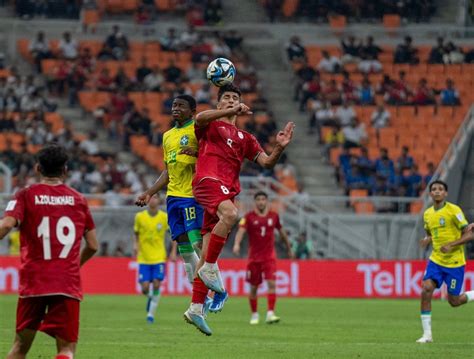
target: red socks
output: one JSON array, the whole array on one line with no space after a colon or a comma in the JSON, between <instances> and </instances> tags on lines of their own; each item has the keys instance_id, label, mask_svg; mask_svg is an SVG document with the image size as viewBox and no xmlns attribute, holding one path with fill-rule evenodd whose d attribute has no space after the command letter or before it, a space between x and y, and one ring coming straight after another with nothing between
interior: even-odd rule
<instances>
[{"instance_id":1,"label":"red socks","mask_svg":"<svg viewBox=\"0 0 474 359\"><path fill-rule=\"evenodd\" d=\"M211 233L210 242L207 250L206 261L206 262L211 263L216 263L217 260L225 244L227 237L221 237L213 233Z\"/></svg>"},{"instance_id":2,"label":"red socks","mask_svg":"<svg viewBox=\"0 0 474 359\"><path fill-rule=\"evenodd\" d=\"M258 312L257 311L257 298L254 299L250 298L249 299L250 305L252 313Z\"/></svg>"},{"instance_id":3,"label":"red socks","mask_svg":"<svg viewBox=\"0 0 474 359\"><path fill-rule=\"evenodd\" d=\"M276 294L274 293L269 293L267 297L268 303L268 309L269 311L273 311L275 307L276 299Z\"/></svg>"},{"instance_id":4,"label":"red socks","mask_svg":"<svg viewBox=\"0 0 474 359\"><path fill-rule=\"evenodd\" d=\"M67 355L56 355L55 359L70 359L73 358Z\"/></svg>"},{"instance_id":5,"label":"red socks","mask_svg":"<svg viewBox=\"0 0 474 359\"><path fill-rule=\"evenodd\" d=\"M206 286L198 276L194 280L193 284L192 303L197 303L204 304L208 292L208 288Z\"/></svg>"}]
</instances>

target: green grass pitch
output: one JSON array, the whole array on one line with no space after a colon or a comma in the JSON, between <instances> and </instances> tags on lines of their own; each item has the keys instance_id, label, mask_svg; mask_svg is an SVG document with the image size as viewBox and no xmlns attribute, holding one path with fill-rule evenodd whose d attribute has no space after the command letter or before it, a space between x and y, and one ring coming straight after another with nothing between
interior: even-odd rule
<instances>
[{"instance_id":1,"label":"green grass pitch","mask_svg":"<svg viewBox=\"0 0 474 359\"><path fill-rule=\"evenodd\" d=\"M421 334L418 301L412 300L303 299L278 299L276 312L283 319L279 324L250 326L248 303L245 298L231 298L221 314L210 314L208 322L214 332L213 336L207 338L181 318L190 299L186 297L162 297L155 324L150 325L145 322L145 298L138 296L87 296L81 307L81 322L80 339L76 359L123 358L207 358L362 358L431 358L474 358L474 303L456 309L450 308L447 302L436 301L433 306L433 329L435 343L422 345L414 343ZM16 302L16 296L2 295L0 299L0 357L4 358L13 340ZM54 340L39 332L28 358L52 358L55 353ZM266 298L260 298L259 303L261 319L265 316Z\"/></svg>"}]
</instances>

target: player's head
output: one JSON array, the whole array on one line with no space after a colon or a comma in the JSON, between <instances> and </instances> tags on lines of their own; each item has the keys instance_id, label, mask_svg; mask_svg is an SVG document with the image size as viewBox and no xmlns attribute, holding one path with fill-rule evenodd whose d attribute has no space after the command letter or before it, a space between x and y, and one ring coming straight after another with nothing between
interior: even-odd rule
<instances>
[{"instance_id":1,"label":"player's head","mask_svg":"<svg viewBox=\"0 0 474 359\"><path fill-rule=\"evenodd\" d=\"M256 207L258 211L263 212L266 210L268 202L268 194L262 191L259 191L255 193L254 198Z\"/></svg>"},{"instance_id":2,"label":"player's head","mask_svg":"<svg viewBox=\"0 0 474 359\"><path fill-rule=\"evenodd\" d=\"M440 180L433 180L429 185L429 189L430 195L433 201L436 202L443 202L446 198L448 194L448 186L444 181Z\"/></svg>"},{"instance_id":3,"label":"player's head","mask_svg":"<svg viewBox=\"0 0 474 359\"><path fill-rule=\"evenodd\" d=\"M231 84L229 84L219 88L218 95L217 99L218 99L217 109L225 109L233 107L237 105L241 102L241 92L239 88Z\"/></svg>"},{"instance_id":4,"label":"player's head","mask_svg":"<svg viewBox=\"0 0 474 359\"><path fill-rule=\"evenodd\" d=\"M156 194L151 197L149 202L148 205L151 210L157 210L160 204L160 198L158 194Z\"/></svg>"},{"instance_id":5,"label":"player's head","mask_svg":"<svg viewBox=\"0 0 474 359\"><path fill-rule=\"evenodd\" d=\"M67 170L67 166L66 165L69 158L65 148L56 143L47 144L38 152L36 157L37 163L36 169L43 177L47 177L51 178L58 177L62 177L66 174Z\"/></svg>"},{"instance_id":6,"label":"player's head","mask_svg":"<svg viewBox=\"0 0 474 359\"><path fill-rule=\"evenodd\" d=\"M173 119L177 121L182 122L186 121L190 119L194 116L196 109L196 101L192 96L188 95L179 95L174 98L172 105L172 115Z\"/></svg>"}]
</instances>

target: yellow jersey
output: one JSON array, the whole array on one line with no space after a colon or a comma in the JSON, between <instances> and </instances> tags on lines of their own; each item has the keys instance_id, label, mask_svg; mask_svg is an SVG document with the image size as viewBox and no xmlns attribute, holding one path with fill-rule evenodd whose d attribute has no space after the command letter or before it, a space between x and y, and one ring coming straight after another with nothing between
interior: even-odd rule
<instances>
[{"instance_id":1,"label":"yellow jersey","mask_svg":"<svg viewBox=\"0 0 474 359\"><path fill-rule=\"evenodd\" d=\"M424 228L431 235L433 248L430 260L441 266L453 268L462 266L466 264L464 246L456 246L451 252L447 253L441 252L440 248L449 242L457 240L461 237L462 231L468 224L468 223L460 207L446 201L442 208L435 210L433 206L427 209L424 213Z\"/></svg>"},{"instance_id":2,"label":"yellow jersey","mask_svg":"<svg viewBox=\"0 0 474 359\"><path fill-rule=\"evenodd\" d=\"M179 154L183 147L190 147L198 151L198 142L195 135L194 128L194 120L190 120L180 127L176 126L164 133L163 140L164 161L167 166L169 181L167 189L167 196L173 196L189 198L193 198L192 187L192 182L195 171L195 164L198 158L184 154Z\"/></svg>"},{"instance_id":3,"label":"yellow jersey","mask_svg":"<svg viewBox=\"0 0 474 359\"><path fill-rule=\"evenodd\" d=\"M168 229L167 214L162 211L158 211L153 217L147 209L136 214L134 224L134 231L138 238L138 247L137 262L140 264L156 264L165 262L167 258L165 239L166 233Z\"/></svg>"}]
</instances>

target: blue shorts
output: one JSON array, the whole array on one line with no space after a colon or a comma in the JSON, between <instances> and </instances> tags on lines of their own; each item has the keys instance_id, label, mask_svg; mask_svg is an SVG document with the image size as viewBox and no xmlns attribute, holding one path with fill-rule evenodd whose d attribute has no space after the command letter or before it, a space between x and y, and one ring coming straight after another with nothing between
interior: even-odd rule
<instances>
[{"instance_id":1,"label":"blue shorts","mask_svg":"<svg viewBox=\"0 0 474 359\"><path fill-rule=\"evenodd\" d=\"M436 283L436 288L440 288L443 282L445 282L447 286L447 290L449 294L457 296L461 294L464 278L465 266L450 268L439 265L435 263L430 260L428 264L422 281L430 279Z\"/></svg>"},{"instance_id":2,"label":"blue shorts","mask_svg":"<svg viewBox=\"0 0 474 359\"><path fill-rule=\"evenodd\" d=\"M198 204L194 198L187 198L168 196L167 199L167 204L168 222L172 239L174 240L179 236L192 230L201 230L203 218L203 208Z\"/></svg>"},{"instance_id":3,"label":"blue shorts","mask_svg":"<svg viewBox=\"0 0 474 359\"><path fill-rule=\"evenodd\" d=\"M166 263L159 263L157 264L139 264L139 280L138 278L139 283L146 282L151 282L154 280L158 280L163 281L165 277L166 271Z\"/></svg>"}]
</instances>

